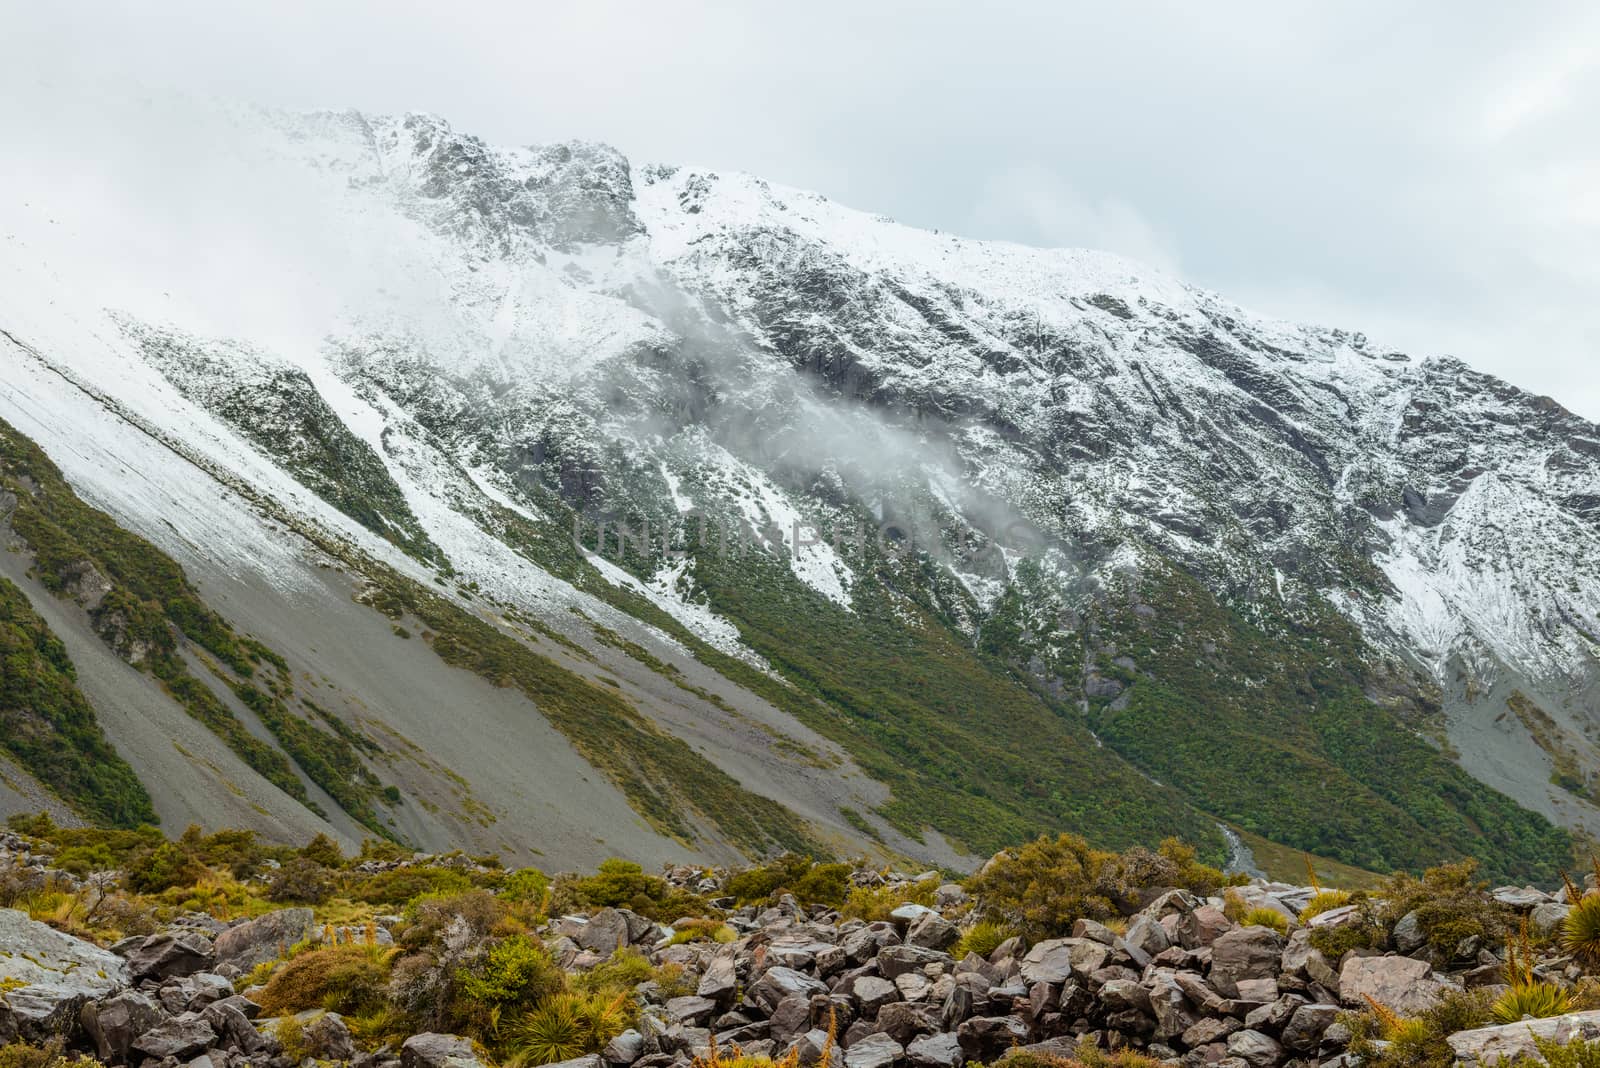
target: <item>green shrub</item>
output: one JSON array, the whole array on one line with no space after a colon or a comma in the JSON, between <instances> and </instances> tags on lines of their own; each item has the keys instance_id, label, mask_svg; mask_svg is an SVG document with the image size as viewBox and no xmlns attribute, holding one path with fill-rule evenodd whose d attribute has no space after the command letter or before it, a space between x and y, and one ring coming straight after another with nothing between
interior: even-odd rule
<instances>
[{"instance_id":1,"label":"green shrub","mask_svg":"<svg viewBox=\"0 0 1600 1068\"><path fill-rule=\"evenodd\" d=\"M1535 1039L1535 1045L1544 1061L1545 1068L1600 1068L1600 1042L1577 1042L1564 1046L1551 1040ZM1513 1068L1512 1062L1502 1057L1496 1064L1496 1068ZM1525 1061L1519 1060L1514 1068L1531 1068Z\"/></svg>"},{"instance_id":2,"label":"green shrub","mask_svg":"<svg viewBox=\"0 0 1600 1068\"><path fill-rule=\"evenodd\" d=\"M935 894L939 883L938 879L926 879L913 883L857 887L851 891L841 911L845 916L873 921L886 921L894 910L905 904L914 904L930 907L934 904Z\"/></svg>"},{"instance_id":3,"label":"green shrub","mask_svg":"<svg viewBox=\"0 0 1600 1068\"><path fill-rule=\"evenodd\" d=\"M13 1041L0 1048L0 1068L99 1068L99 1062L92 1058L75 1053L71 1054L64 1052L63 1045L59 1039L47 1045L40 1046L18 1041Z\"/></svg>"},{"instance_id":4,"label":"green shrub","mask_svg":"<svg viewBox=\"0 0 1600 1068\"><path fill-rule=\"evenodd\" d=\"M333 881L328 871L320 864L305 856L298 856L284 864L274 874L269 883L266 896L272 901L281 903L320 904L327 900L333 889Z\"/></svg>"},{"instance_id":5,"label":"green shrub","mask_svg":"<svg viewBox=\"0 0 1600 1068\"><path fill-rule=\"evenodd\" d=\"M95 711L78 686L76 670L63 645L17 586L0 576L0 747L80 814L92 821L127 828L158 822L149 795L133 770L105 737ZM6 493L3 449L0 449L0 493Z\"/></svg>"},{"instance_id":6,"label":"green shrub","mask_svg":"<svg viewBox=\"0 0 1600 1068\"><path fill-rule=\"evenodd\" d=\"M469 1000L497 1009L528 1008L565 988L565 975L541 944L525 936L519 935L499 940L469 967L458 972L457 978L461 993Z\"/></svg>"},{"instance_id":7,"label":"green shrub","mask_svg":"<svg viewBox=\"0 0 1600 1068\"><path fill-rule=\"evenodd\" d=\"M551 908L555 912L570 912L587 908L624 907L659 922L669 922L684 915L703 914L710 911L702 898L674 888L661 877L645 874L640 864L616 858L603 861L595 875L586 877L560 875L553 886Z\"/></svg>"},{"instance_id":8,"label":"green shrub","mask_svg":"<svg viewBox=\"0 0 1600 1068\"><path fill-rule=\"evenodd\" d=\"M716 919L696 918L684 918L675 922L670 944L676 945L699 941L709 941L726 944L735 940L738 936L734 929Z\"/></svg>"},{"instance_id":9,"label":"green shrub","mask_svg":"<svg viewBox=\"0 0 1600 1068\"><path fill-rule=\"evenodd\" d=\"M1402 872L1390 877L1374 895L1385 902L1379 918L1390 929L1407 914L1416 912L1418 925L1431 947L1448 958L1466 938L1479 937L1488 945L1503 943L1514 926L1514 915L1510 909L1494 901L1487 891L1487 883L1475 879L1477 867L1476 860L1469 859L1428 869L1420 879Z\"/></svg>"},{"instance_id":10,"label":"green shrub","mask_svg":"<svg viewBox=\"0 0 1600 1068\"><path fill-rule=\"evenodd\" d=\"M1459 992L1447 990L1435 1005L1414 1018L1403 1018L1386 1009L1378 1009L1358 1014L1348 1014L1341 1018L1350 1028L1352 1037L1348 1052L1365 1068L1452 1068L1456 1058L1446 1039L1456 1032L1489 1024L1490 996L1484 991Z\"/></svg>"},{"instance_id":11,"label":"green shrub","mask_svg":"<svg viewBox=\"0 0 1600 1068\"><path fill-rule=\"evenodd\" d=\"M472 880L468 875L455 869L427 866L411 866L375 874L353 889L351 897L363 903L402 906L424 896L462 893L472 889Z\"/></svg>"},{"instance_id":12,"label":"green shrub","mask_svg":"<svg viewBox=\"0 0 1600 1068\"><path fill-rule=\"evenodd\" d=\"M768 902L784 891L790 892L803 904L844 905L849 893L852 865L840 863L816 863L812 857L786 854L760 866L747 869L729 876L724 887L725 892L744 904Z\"/></svg>"},{"instance_id":13,"label":"green shrub","mask_svg":"<svg viewBox=\"0 0 1600 1068\"><path fill-rule=\"evenodd\" d=\"M983 920L975 924L964 932L960 940L952 950L952 955L959 959L971 953L986 958L1005 941L1015 936L1017 932L1011 926L993 921Z\"/></svg>"},{"instance_id":14,"label":"green shrub","mask_svg":"<svg viewBox=\"0 0 1600 1068\"><path fill-rule=\"evenodd\" d=\"M360 1015L382 1009L393 953L390 947L334 946L302 953L295 956L277 970L255 999L267 1016L292 1014L312 1009L323 1009L346 1015Z\"/></svg>"},{"instance_id":15,"label":"green shrub","mask_svg":"<svg viewBox=\"0 0 1600 1068\"><path fill-rule=\"evenodd\" d=\"M1322 890L1317 892L1300 913L1298 919L1300 923L1305 924L1318 915L1349 904L1353 898L1350 893L1338 890Z\"/></svg>"},{"instance_id":16,"label":"green shrub","mask_svg":"<svg viewBox=\"0 0 1600 1068\"><path fill-rule=\"evenodd\" d=\"M1527 1017L1536 1019L1562 1015L1572 1011L1572 1001L1568 992L1552 983L1541 982L1513 985L1496 999L1489 1011L1490 1019L1496 1024L1513 1024Z\"/></svg>"},{"instance_id":17,"label":"green shrub","mask_svg":"<svg viewBox=\"0 0 1600 1068\"><path fill-rule=\"evenodd\" d=\"M344 866L345 858L337 842L324 833L319 833L300 850L300 856L328 869L338 869Z\"/></svg>"},{"instance_id":18,"label":"green shrub","mask_svg":"<svg viewBox=\"0 0 1600 1068\"><path fill-rule=\"evenodd\" d=\"M517 870L507 875L499 888L499 895L507 901L538 906L543 906L550 888L550 880L541 870L529 867Z\"/></svg>"},{"instance_id":19,"label":"green shrub","mask_svg":"<svg viewBox=\"0 0 1600 1068\"><path fill-rule=\"evenodd\" d=\"M1257 926L1266 927L1276 931L1280 934L1287 934L1288 928L1288 918L1278 910L1267 907L1258 907L1249 909L1240 920L1242 926Z\"/></svg>"},{"instance_id":20,"label":"green shrub","mask_svg":"<svg viewBox=\"0 0 1600 1068\"><path fill-rule=\"evenodd\" d=\"M553 996L528 1013L517 1018L505 1029L507 1036L506 1047L515 1063L540 1065L556 1063L599 1051L616 1035L626 1027L626 1017L621 1008L622 998L565 993Z\"/></svg>"},{"instance_id":21,"label":"green shrub","mask_svg":"<svg viewBox=\"0 0 1600 1068\"><path fill-rule=\"evenodd\" d=\"M133 860L126 873L126 881L130 889L143 893L158 893L176 887L193 885L206 875L206 868L185 849L173 842L164 842Z\"/></svg>"},{"instance_id":22,"label":"green shrub","mask_svg":"<svg viewBox=\"0 0 1600 1068\"><path fill-rule=\"evenodd\" d=\"M1600 894L1590 894L1580 898L1573 906L1568 916L1563 919L1560 930L1561 942L1564 949L1590 966L1600 964Z\"/></svg>"}]
</instances>

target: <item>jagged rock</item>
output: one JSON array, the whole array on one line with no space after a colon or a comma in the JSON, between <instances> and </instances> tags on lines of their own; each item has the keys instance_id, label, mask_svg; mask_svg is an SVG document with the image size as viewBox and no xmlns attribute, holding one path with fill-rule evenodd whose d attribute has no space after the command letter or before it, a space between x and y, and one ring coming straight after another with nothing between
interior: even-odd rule
<instances>
[{"instance_id":1,"label":"jagged rock","mask_svg":"<svg viewBox=\"0 0 1600 1068\"><path fill-rule=\"evenodd\" d=\"M956 1033L963 1051L968 1058L987 1062L1010 1048L1023 1042L1027 1037L1027 1029L1023 1021L1014 1016L972 1017L961 1023L957 1029Z\"/></svg>"},{"instance_id":2,"label":"jagged rock","mask_svg":"<svg viewBox=\"0 0 1600 1068\"><path fill-rule=\"evenodd\" d=\"M79 1018L85 1032L94 1046L98 1057L103 1061L121 1061L126 1059L135 1039L164 1020L167 1016L154 1001L144 994L131 990L124 990L103 999L86 1002L80 1009Z\"/></svg>"},{"instance_id":3,"label":"jagged rock","mask_svg":"<svg viewBox=\"0 0 1600 1068\"><path fill-rule=\"evenodd\" d=\"M720 952L710 960L702 974L696 990L698 996L713 999L724 1005L731 1000L737 988L737 964L732 952Z\"/></svg>"},{"instance_id":4,"label":"jagged rock","mask_svg":"<svg viewBox=\"0 0 1600 1068\"><path fill-rule=\"evenodd\" d=\"M803 1066L813 1066L819 1064L825 1051L829 1046L829 1037L824 1029L813 1029L795 1040L790 1048L796 1053L798 1063ZM836 1063L838 1055L836 1050L833 1055Z\"/></svg>"},{"instance_id":5,"label":"jagged rock","mask_svg":"<svg viewBox=\"0 0 1600 1068\"><path fill-rule=\"evenodd\" d=\"M905 973L923 968L929 964L950 962L948 954L930 948L912 945L894 945L885 948L878 952L875 959L884 978L892 980Z\"/></svg>"},{"instance_id":6,"label":"jagged rock","mask_svg":"<svg viewBox=\"0 0 1600 1068\"><path fill-rule=\"evenodd\" d=\"M545 1068L604 1068L601 1059L597 1054L589 1054L545 1066Z\"/></svg>"},{"instance_id":7,"label":"jagged rock","mask_svg":"<svg viewBox=\"0 0 1600 1068\"><path fill-rule=\"evenodd\" d=\"M1120 939L1121 944L1138 950L1146 956L1146 962L1172 945L1171 935L1156 916L1150 912L1144 912L1135 916L1130 922L1126 932Z\"/></svg>"},{"instance_id":8,"label":"jagged rock","mask_svg":"<svg viewBox=\"0 0 1600 1068\"><path fill-rule=\"evenodd\" d=\"M1212 945L1212 966L1208 977L1212 986L1225 997L1239 997L1238 981L1252 979L1276 979L1286 941L1270 928L1259 926L1236 927L1219 936Z\"/></svg>"},{"instance_id":9,"label":"jagged rock","mask_svg":"<svg viewBox=\"0 0 1600 1068\"><path fill-rule=\"evenodd\" d=\"M158 1024L135 1039L131 1045L134 1050L156 1059L171 1057L181 1059L195 1055L210 1047L217 1039L216 1033L207 1021L198 1013L186 1013Z\"/></svg>"},{"instance_id":10,"label":"jagged rock","mask_svg":"<svg viewBox=\"0 0 1600 1068\"><path fill-rule=\"evenodd\" d=\"M862 1015L869 1018L875 1016L881 1007L899 999L899 992L894 983L881 977L868 975L856 978L851 986L851 994L860 1008Z\"/></svg>"},{"instance_id":11,"label":"jagged rock","mask_svg":"<svg viewBox=\"0 0 1600 1068\"><path fill-rule=\"evenodd\" d=\"M1181 1034L1181 1041L1191 1049L1224 1041L1235 1032L1243 1028L1242 1022L1231 1017L1208 1016L1197 1021Z\"/></svg>"},{"instance_id":12,"label":"jagged rock","mask_svg":"<svg viewBox=\"0 0 1600 1068\"><path fill-rule=\"evenodd\" d=\"M1403 956L1349 957L1340 970L1339 994L1347 1006L1366 1008L1368 997L1404 1016L1416 1015L1433 1006L1442 994L1444 986L1432 978L1432 967L1425 961Z\"/></svg>"},{"instance_id":13,"label":"jagged rock","mask_svg":"<svg viewBox=\"0 0 1600 1068\"><path fill-rule=\"evenodd\" d=\"M225 930L213 942L216 964L237 967L241 973L249 971L259 964L277 958L290 947L310 937L314 928L314 914L310 908L288 908L269 913Z\"/></svg>"},{"instance_id":14,"label":"jagged rock","mask_svg":"<svg viewBox=\"0 0 1600 1068\"><path fill-rule=\"evenodd\" d=\"M669 1022L692 1025L700 1025L709 1021L717 1009L717 1004L713 999L692 995L670 999L664 1007Z\"/></svg>"},{"instance_id":15,"label":"jagged rock","mask_svg":"<svg viewBox=\"0 0 1600 1068\"><path fill-rule=\"evenodd\" d=\"M630 1028L613 1037L601 1053L601 1058L605 1063L613 1065L631 1065L644 1054L644 1038L637 1030Z\"/></svg>"},{"instance_id":16,"label":"jagged rock","mask_svg":"<svg viewBox=\"0 0 1600 1068\"><path fill-rule=\"evenodd\" d=\"M55 1039L70 1039L79 1025L79 1015L88 998L81 989L57 983L37 983L5 992L3 1000L9 1010L7 1030L14 1030L19 1038L37 1044L43 1044Z\"/></svg>"},{"instance_id":17,"label":"jagged rock","mask_svg":"<svg viewBox=\"0 0 1600 1068\"><path fill-rule=\"evenodd\" d=\"M928 915L937 915L937 911L925 906L914 903L907 903L899 906L890 912L890 919L894 922L903 926L908 926Z\"/></svg>"},{"instance_id":18,"label":"jagged rock","mask_svg":"<svg viewBox=\"0 0 1600 1068\"><path fill-rule=\"evenodd\" d=\"M631 944L629 921L618 909L604 908L592 915L576 934L575 939L579 947L607 958L619 949Z\"/></svg>"},{"instance_id":19,"label":"jagged rock","mask_svg":"<svg viewBox=\"0 0 1600 1068\"><path fill-rule=\"evenodd\" d=\"M1534 906L1529 915L1530 929L1536 934L1547 937L1556 933L1572 910L1572 905L1562 902L1544 902Z\"/></svg>"},{"instance_id":20,"label":"jagged rock","mask_svg":"<svg viewBox=\"0 0 1600 1068\"><path fill-rule=\"evenodd\" d=\"M769 1036L781 1042L788 1042L811 1028L813 1023L812 1003L814 999L803 994L795 994L782 999L764 1025L746 1025L751 1026L764 1026Z\"/></svg>"},{"instance_id":21,"label":"jagged rock","mask_svg":"<svg viewBox=\"0 0 1600 1068\"><path fill-rule=\"evenodd\" d=\"M1280 960L1280 974L1299 977L1319 984L1334 993L1338 994L1338 972L1327 957L1311 945L1308 930L1300 929L1291 933Z\"/></svg>"},{"instance_id":22,"label":"jagged rock","mask_svg":"<svg viewBox=\"0 0 1600 1068\"><path fill-rule=\"evenodd\" d=\"M1528 1020L1513 1024L1462 1031L1449 1036L1447 1040L1456 1057L1456 1064L1464 1068L1496 1065L1503 1058L1508 1062L1524 1057L1538 1058L1535 1039L1551 1041L1564 1046L1576 1041L1594 1041L1600 1038L1600 1011L1588 1011L1544 1019Z\"/></svg>"},{"instance_id":23,"label":"jagged rock","mask_svg":"<svg viewBox=\"0 0 1600 1068\"><path fill-rule=\"evenodd\" d=\"M1208 904L1204 904L1183 915L1177 923L1177 934L1179 943L1189 949L1212 946L1215 940L1234 926L1221 910Z\"/></svg>"},{"instance_id":24,"label":"jagged rock","mask_svg":"<svg viewBox=\"0 0 1600 1068\"><path fill-rule=\"evenodd\" d=\"M425 1033L410 1037L402 1044L400 1060L401 1068L482 1068L469 1039L458 1036L435 1033Z\"/></svg>"},{"instance_id":25,"label":"jagged rock","mask_svg":"<svg viewBox=\"0 0 1600 1068\"><path fill-rule=\"evenodd\" d=\"M844 1062L846 1068L891 1068L905 1053L904 1047L892 1037L886 1034L879 1033L869 1035L854 1043L845 1051Z\"/></svg>"},{"instance_id":26,"label":"jagged rock","mask_svg":"<svg viewBox=\"0 0 1600 1068\"><path fill-rule=\"evenodd\" d=\"M1527 911L1541 904L1552 902L1551 895L1532 887L1518 887L1503 886L1493 889L1490 893L1494 900L1501 904L1520 911Z\"/></svg>"},{"instance_id":27,"label":"jagged rock","mask_svg":"<svg viewBox=\"0 0 1600 1068\"><path fill-rule=\"evenodd\" d=\"M1137 981L1130 979L1115 979L1102 984L1099 993L1101 1003L1111 1012L1133 1012L1147 1014L1152 1012L1151 998L1148 990Z\"/></svg>"},{"instance_id":28,"label":"jagged rock","mask_svg":"<svg viewBox=\"0 0 1600 1068\"><path fill-rule=\"evenodd\" d=\"M747 996L769 1016L783 998L797 994L808 996L827 992L827 986L820 981L793 969L779 967L769 968L749 989Z\"/></svg>"},{"instance_id":29,"label":"jagged rock","mask_svg":"<svg viewBox=\"0 0 1600 1068\"><path fill-rule=\"evenodd\" d=\"M1041 982L1062 983L1075 975L1084 978L1104 965L1109 955L1108 947L1098 942L1082 938L1066 938L1041 942L1028 951L1021 964L1020 975L1029 984Z\"/></svg>"},{"instance_id":30,"label":"jagged rock","mask_svg":"<svg viewBox=\"0 0 1600 1068\"><path fill-rule=\"evenodd\" d=\"M251 1024L251 1015L238 1003L245 1000L241 998L231 998L209 1004L200 1013L220 1038L227 1044L245 1054L252 1054L264 1048L269 1040ZM252 1002L243 1003L255 1007Z\"/></svg>"},{"instance_id":31,"label":"jagged rock","mask_svg":"<svg viewBox=\"0 0 1600 1068\"><path fill-rule=\"evenodd\" d=\"M1281 1040L1288 1049L1299 1052L1311 1052L1317 1048L1328 1029L1335 1021L1342 1010L1338 1005L1323 1003L1315 1003L1298 1006L1283 1030Z\"/></svg>"},{"instance_id":32,"label":"jagged rock","mask_svg":"<svg viewBox=\"0 0 1600 1068\"><path fill-rule=\"evenodd\" d=\"M939 1014L930 1006L912 1004L904 1002L892 1002L881 1007L875 1019L875 1025L879 1031L890 1035L903 1046L917 1036L929 1034L939 1030Z\"/></svg>"},{"instance_id":33,"label":"jagged rock","mask_svg":"<svg viewBox=\"0 0 1600 1068\"><path fill-rule=\"evenodd\" d=\"M1415 910L1407 913L1396 923L1391 936L1396 949L1405 954L1414 953L1427 943L1427 936L1420 926L1420 913Z\"/></svg>"},{"instance_id":34,"label":"jagged rock","mask_svg":"<svg viewBox=\"0 0 1600 1068\"><path fill-rule=\"evenodd\" d=\"M960 930L955 924L945 919L936 912L930 911L912 923L906 934L906 944L936 950L946 950L960 939Z\"/></svg>"},{"instance_id":35,"label":"jagged rock","mask_svg":"<svg viewBox=\"0 0 1600 1068\"><path fill-rule=\"evenodd\" d=\"M148 936L143 943L128 954L126 959L129 971L135 982L148 978L161 979L188 976L212 968L215 958L213 944L206 936L196 931L162 931Z\"/></svg>"},{"instance_id":36,"label":"jagged rock","mask_svg":"<svg viewBox=\"0 0 1600 1068\"><path fill-rule=\"evenodd\" d=\"M348 1027L341 1016L336 1013L328 1012L317 1016L304 1026L303 1043L307 1055L319 1060L347 1061L355 1056L356 1048Z\"/></svg>"},{"instance_id":37,"label":"jagged rock","mask_svg":"<svg viewBox=\"0 0 1600 1068\"><path fill-rule=\"evenodd\" d=\"M966 1061L958 1037L952 1033L938 1033L913 1040L905 1045L906 1058L917 1068L960 1068Z\"/></svg>"},{"instance_id":38,"label":"jagged rock","mask_svg":"<svg viewBox=\"0 0 1600 1068\"><path fill-rule=\"evenodd\" d=\"M1235 997L1236 1001L1263 1005L1276 999L1279 994L1277 979L1272 977L1257 979L1239 979L1236 984L1237 990Z\"/></svg>"},{"instance_id":39,"label":"jagged rock","mask_svg":"<svg viewBox=\"0 0 1600 1068\"><path fill-rule=\"evenodd\" d=\"M1284 1054L1283 1047L1270 1036L1258 1031L1247 1029L1230 1034L1225 1042L1229 1056L1237 1058L1252 1068L1274 1068L1282 1062Z\"/></svg>"}]
</instances>

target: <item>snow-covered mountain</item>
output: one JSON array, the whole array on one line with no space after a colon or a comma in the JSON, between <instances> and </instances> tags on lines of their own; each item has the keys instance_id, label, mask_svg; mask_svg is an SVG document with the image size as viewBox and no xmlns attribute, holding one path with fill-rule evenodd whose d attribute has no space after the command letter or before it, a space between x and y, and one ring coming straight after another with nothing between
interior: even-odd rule
<instances>
[{"instance_id":1,"label":"snow-covered mountain","mask_svg":"<svg viewBox=\"0 0 1600 1068\"><path fill-rule=\"evenodd\" d=\"M1504 871L1549 873L1562 846L1540 817L1577 829L1593 821L1600 763L1600 428L1448 357L1401 353L1359 333L1273 321L1154 270L1102 252L1038 249L917 230L747 175L634 163L601 144L494 148L431 116L291 115L202 106L177 133L120 142L105 185L63 180L48 157L7 192L0 260L0 418L44 449L79 496L181 563L210 607L287 659L289 714L308 719L335 700L368 770L402 797L363 819L287 748L321 815L267 784L203 726L168 709L135 724L122 693L156 709L150 680L94 642L92 612L51 596L24 543L5 571L66 639L106 733L147 783L165 820L265 825L363 830L582 861L620 851L646 858L786 847L890 850L952 863L1037 830L1080 828L1109 843L1183 832L1219 849L1218 823L1372 867L1524 843ZM468 658L446 615L482 622L582 690L572 709L495 656ZM631 740L586 736L603 692ZM243 722L271 746L285 736L239 709ZM752 830L733 814L774 806Z\"/></svg>"}]
</instances>

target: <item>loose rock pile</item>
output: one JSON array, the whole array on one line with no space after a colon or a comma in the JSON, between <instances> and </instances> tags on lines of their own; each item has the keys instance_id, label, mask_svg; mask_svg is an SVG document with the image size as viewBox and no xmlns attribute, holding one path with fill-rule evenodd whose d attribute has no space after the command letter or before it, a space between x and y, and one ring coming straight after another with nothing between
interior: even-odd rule
<instances>
[{"instance_id":1,"label":"loose rock pile","mask_svg":"<svg viewBox=\"0 0 1600 1068\"><path fill-rule=\"evenodd\" d=\"M1136 1049L1166 1064L1231 1068L1308 1068L1352 1065L1342 1014L1378 1003L1405 1015L1425 1010L1446 992L1500 983L1503 963L1482 946L1462 945L1447 961L1399 924L1393 940L1408 952L1353 950L1333 960L1312 945L1312 930L1355 921L1355 909L1331 909L1302 926L1293 920L1313 890L1259 881L1239 890L1251 906L1282 913L1289 933L1230 921L1224 901L1174 889L1156 894L1118 930L1080 919L1070 936L1035 943L1012 937L985 955L952 955L972 903L955 883L938 887L935 908L904 904L883 921L868 922L782 896L776 904L727 911L733 941L674 942L672 929L621 908L553 919L541 933L554 959L569 972L589 969L632 946L658 965L677 964L692 983L693 994L666 997L652 981L639 985L640 1024L567 1068L680 1068L717 1046L777 1057L797 1049L801 1064L816 1064L828 1048L845 1068L953 1068L998 1060L1014 1050L1069 1057L1079 1049ZM286 909L231 926L193 915L162 931L101 949L9 910L0 910L0 1041L63 1042L109 1063L149 1068L293 1068L273 1021L234 983L290 944L323 936L310 909ZM465 1068L478 1062L469 1040L425 1033L378 1053L358 1053L346 1023L333 1013L298 1017L296 1049L320 1059L378 1068ZM1498 1056L1533 1050L1525 1024L1463 1032L1450 1039L1460 1064L1493 1064ZM1497 896L1545 927L1558 923L1567 906L1538 890L1504 889ZM1579 1013L1534 1023L1533 1032L1562 1042L1600 1036L1600 1013ZM678 870L668 878L699 893L716 894L719 885L699 871ZM1577 976L1570 963L1551 956L1538 965L1547 974Z\"/></svg>"}]
</instances>

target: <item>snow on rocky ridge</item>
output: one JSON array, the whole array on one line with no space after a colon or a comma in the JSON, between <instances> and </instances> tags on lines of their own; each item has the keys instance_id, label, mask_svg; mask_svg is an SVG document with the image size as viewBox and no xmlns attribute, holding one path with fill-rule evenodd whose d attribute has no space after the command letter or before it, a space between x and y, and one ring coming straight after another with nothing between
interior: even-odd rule
<instances>
[{"instance_id":1,"label":"snow on rocky ridge","mask_svg":"<svg viewBox=\"0 0 1600 1068\"><path fill-rule=\"evenodd\" d=\"M83 449L85 398L62 385L56 370L398 568L427 571L304 488L208 410L205 394L180 395L117 324L131 321L227 342L262 359L236 368L242 385L269 363L301 370L342 422L379 457L422 527L456 570L502 601L545 616L559 603L614 622L616 615L507 546L478 515L488 501L541 514L518 490L519 472L556 470L567 500L675 517L685 501L728 504L753 527L776 523L792 574L826 600L848 608L859 576L822 539L802 545L861 501L910 530L984 530L988 552L947 554L940 562L987 603L1017 557L1005 529L1077 548L1082 580L1112 567L1127 536L1182 564L1228 600L1324 595L1359 624L1375 647L1417 665L1440 687L1455 727L1490 714L1474 696L1510 678L1578 738L1600 727L1594 695L1600 614L1600 427L1445 357L1414 358L1358 333L1268 320L1154 270L1102 252L1037 249L916 230L748 175L631 163L613 149L589 143L498 149L429 116L294 115L209 107L196 111L204 157L119 211L53 186L48 172L7 177L0 324L9 334L0 415L35 434L86 495L142 529L171 507L131 491L128 466L70 458ZM660 570L639 588L701 638L746 658L734 626L697 599L690 565ZM232 532L220 518L198 541L221 553L259 558L262 534ZM1541 805L1542 781L1518 797ZM144 453L114 447L131 467Z\"/></svg>"}]
</instances>

